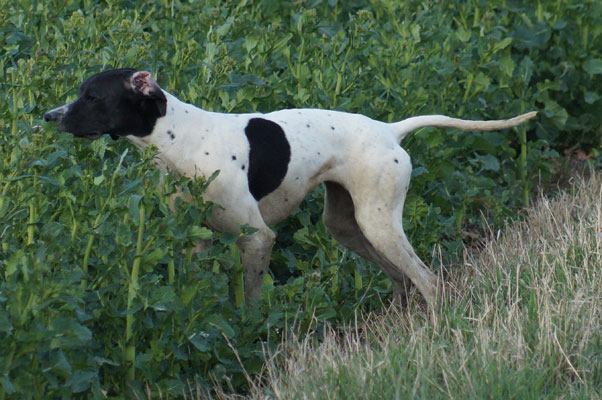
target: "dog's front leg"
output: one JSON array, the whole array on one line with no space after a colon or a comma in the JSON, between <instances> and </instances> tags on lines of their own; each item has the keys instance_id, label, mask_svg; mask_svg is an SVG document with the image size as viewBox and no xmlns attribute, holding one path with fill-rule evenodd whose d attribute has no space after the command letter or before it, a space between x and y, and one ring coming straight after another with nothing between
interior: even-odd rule
<instances>
[{"instance_id":1,"label":"dog's front leg","mask_svg":"<svg viewBox=\"0 0 602 400\"><path fill-rule=\"evenodd\" d=\"M271 251L274 243L275 237L274 233L266 226L254 233L240 238L237 242L239 248L242 261L245 281L245 296L247 300L260 297L264 274L268 272Z\"/></svg>"}]
</instances>

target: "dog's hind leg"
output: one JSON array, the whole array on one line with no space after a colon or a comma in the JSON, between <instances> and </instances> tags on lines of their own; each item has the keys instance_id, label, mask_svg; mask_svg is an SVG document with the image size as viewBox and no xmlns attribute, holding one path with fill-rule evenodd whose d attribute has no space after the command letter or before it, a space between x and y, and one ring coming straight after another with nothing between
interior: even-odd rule
<instances>
[{"instance_id":1,"label":"dog's hind leg","mask_svg":"<svg viewBox=\"0 0 602 400\"><path fill-rule=\"evenodd\" d=\"M412 169L409 157L405 151L398 147L390 148L374 146L365 150L364 158L371 161L369 166L358 164L354 168L353 180L349 180L348 187L355 209L355 219L362 233L378 254L382 255L389 263L380 264L394 282L400 285L407 276L424 297L431 309L436 306L440 282L436 275L431 272L415 253L406 236L402 224L403 209Z\"/></svg>"},{"instance_id":2,"label":"dog's hind leg","mask_svg":"<svg viewBox=\"0 0 602 400\"><path fill-rule=\"evenodd\" d=\"M439 280L420 259L415 253L406 236L401 224L402 212L402 207L394 207L391 212L387 212L386 203L379 203L375 201L368 205L362 203L357 205L356 212L356 218L362 232L378 253L383 255L390 263L387 268L388 274L394 282L404 282L406 275L418 289L432 308L436 305L439 286Z\"/></svg>"},{"instance_id":3,"label":"dog's hind leg","mask_svg":"<svg viewBox=\"0 0 602 400\"><path fill-rule=\"evenodd\" d=\"M407 303L408 290L411 284L409 279L405 276L401 277L396 272L398 268L374 248L366 238L359 227L355 218L355 209L352 198L347 190L341 185L335 182L325 181L326 192L323 216L323 221L330 232L337 241L344 246L367 260L377 264L389 278L392 282L393 288L394 301L404 305Z\"/></svg>"}]
</instances>

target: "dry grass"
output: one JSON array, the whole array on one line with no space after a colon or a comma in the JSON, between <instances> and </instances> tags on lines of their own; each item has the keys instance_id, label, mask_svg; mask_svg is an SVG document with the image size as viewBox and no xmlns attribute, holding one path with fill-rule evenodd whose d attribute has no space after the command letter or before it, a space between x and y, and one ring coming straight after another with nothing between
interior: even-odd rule
<instances>
[{"instance_id":1,"label":"dry grass","mask_svg":"<svg viewBox=\"0 0 602 400\"><path fill-rule=\"evenodd\" d=\"M466 267L451 278L459 293L451 306L445 305L430 319L420 309L416 298L405 311L391 310L384 316L373 316L342 331L328 329L319 342L314 336L301 340L293 338L282 345L280 352L271 357L260 385L254 385L251 398L300 399L479 398L600 398L602 389L602 176L575 184L570 191L552 200L544 199L528 211L525 219L504 229L477 254L466 254Z\"/></svg>"}]
</instances>

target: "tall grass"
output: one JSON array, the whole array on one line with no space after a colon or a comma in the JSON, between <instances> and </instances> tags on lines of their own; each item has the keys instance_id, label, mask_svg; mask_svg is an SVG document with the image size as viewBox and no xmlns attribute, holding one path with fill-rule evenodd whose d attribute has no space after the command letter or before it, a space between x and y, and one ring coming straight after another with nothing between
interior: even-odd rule
<instances>
[{"instance_id":1,"label":"tall grass","mask_svg":"<svg viewBox=\"0 0 602 400\"><path fill-rule=\"evenodd\" d=\"M368 318L367 322L357 323L346 331L327 330L319 344L315 336L299 341L292 339L283 344L267 365L264 384L254 388L253 398L302 399L480 398L577 398L600 399L602 386L602 175L574 185L571 190L552 200L544 198L528 211L525 220L509 226L477 254L466 254L466 268L452 279L456 292L453 306L446 305L431 318L416 310L418 298L412 301L406 311L390 310L387 315Z\"/></svg>"}]
</instances>

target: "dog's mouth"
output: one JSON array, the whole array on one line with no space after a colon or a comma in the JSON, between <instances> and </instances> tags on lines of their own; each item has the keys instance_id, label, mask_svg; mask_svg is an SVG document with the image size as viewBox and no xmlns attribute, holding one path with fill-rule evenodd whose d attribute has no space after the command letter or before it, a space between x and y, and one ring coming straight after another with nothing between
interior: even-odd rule
<instances>
[{"instance_id":1,"label":"dog's mouth","mask_svg":"<svg viewBox=\"0 0 602 400\"><path fill-rule=\"evenodd\" d=\"M80 136L86 139L93 140L100 138L103 134L101 133L91 133L93 134L88 134Z\"/></svg>"},{"instance_id":2,"label":"dog's mouth","mask_svg":"<svg viewBox=\"0 0 602 400\"><path fill-rule=\"evenodd\" d=\"M71 133L74 137L79 138L87 139L90 140L94 140L99 138L104 135L102 134L104 133L96 132L92 132L88 133L78 132L76 133L61 129L62 133L63 132Z\"/></svg>"},{"instance_id":3,"label":"dog's mouth","mask_svg":"<svg viewBox=\"0 0 602 400\"><path fill-rule=\"evenodd\" d=\"M46 122L53 122L57 123L59 132L63 132L72 134L75 137L93 140L100 138L104 133L92 128L88 132L87 129L80 131L81 127L78 129L76 124L73 123L72 119L66 118L66 115L69 109L70 105L69 103L68 105L62 106L45 113L43 117Z\"/></svg>"}]
</instances>

